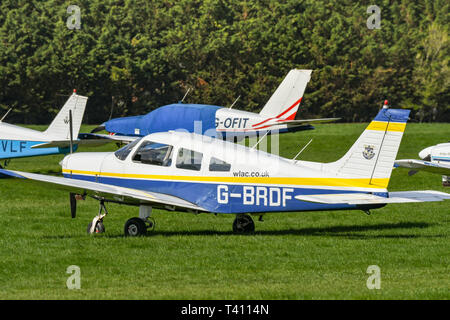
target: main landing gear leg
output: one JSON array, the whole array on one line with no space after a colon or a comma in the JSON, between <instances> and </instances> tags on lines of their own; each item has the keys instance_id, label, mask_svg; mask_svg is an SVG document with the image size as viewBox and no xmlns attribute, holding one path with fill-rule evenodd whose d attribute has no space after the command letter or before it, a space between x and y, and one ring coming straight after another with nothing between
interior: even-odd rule
<instances>
[{"instance_id":1,"label":"main landing gear leg","mask_svg":"<svg viewBox=\"0 0 450 320\"><path fill-rule=\"evenodd\" d=\"M104 200L100 200L100 204L99 211L98 215L90 222L88 226L87 231L89 234L99 233L103 233L105 232L105 228L103 223L103 219L108 213L108 212L105 205Z\"/></svg>"},{"instance_id":2,"label":"main landing gear leg","mask_svg":"<svg viewBox=\"0 0 450 320\"><path fill-rule=\"evenodd\" d=\"M141 205L139 209L139 217L135 217L128 220L125 224L124 228L124 232L125 236L132 236L130 237L142 236L146 234L148 230L153 230L155 226L155 222L153 218L150 217L152 209L152 207L148 206Z\"/></svg>"}]
</instances>

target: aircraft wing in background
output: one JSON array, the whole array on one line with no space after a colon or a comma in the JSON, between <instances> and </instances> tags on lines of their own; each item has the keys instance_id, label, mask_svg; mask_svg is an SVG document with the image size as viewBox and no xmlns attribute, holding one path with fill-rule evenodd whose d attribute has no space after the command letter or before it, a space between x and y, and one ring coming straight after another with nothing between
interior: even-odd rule
<instances>
[{"instance_id":1,"label":"aircraft wing in background","mask_svg":"<svg viewBox=\"0 0 450 320\"><path fill-rule=\"evenodd\" d=\"M414 174L418 171L424 171L437 174L444 175L450 175L450 164L446 164L426 161L421 160L409 159L404 159L400 160L396 160L394 164L397 167L399 167L411 169L410 175Z\"/></svg>"}]
</instances>

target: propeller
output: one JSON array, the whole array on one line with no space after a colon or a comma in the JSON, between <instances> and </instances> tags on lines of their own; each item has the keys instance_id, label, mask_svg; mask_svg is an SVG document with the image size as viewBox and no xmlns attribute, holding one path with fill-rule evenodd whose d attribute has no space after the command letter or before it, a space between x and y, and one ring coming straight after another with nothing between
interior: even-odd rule
<instances>
[{"instance_id":1,"label":"propeller","mask_svg":"<svg viewBox=\"0 0 450 320\"><path fill-rule=\"evenodd\" d=\"M70 201L71 217L74 218L76 217L77 205L76 194L74 193L70 193Z\"/></svg>"}]
</instances>

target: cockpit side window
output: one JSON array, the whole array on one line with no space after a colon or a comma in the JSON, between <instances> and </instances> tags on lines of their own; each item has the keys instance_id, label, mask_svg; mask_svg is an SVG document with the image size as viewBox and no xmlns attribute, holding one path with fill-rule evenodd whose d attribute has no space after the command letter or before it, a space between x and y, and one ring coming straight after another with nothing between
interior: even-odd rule
<instances>
[{"instance_id":1,"label":"cockpit side window","mask_svg":"<svg viewBox=\"0 0 450 320\"><path fill-rule=\"evenodd\" d=\"M171 165L172 161L172 154L173 146L156 142L148 141L144 141L141 145L135 154L133 158L133 162L140 162L140 163L167 167Z\"/></svg>"},{"instance_id":2,"label":"cockpit side window","mask_svg":"<svg viewBox=\"0 0 450 320\"><path fill-rule=\"evenodd\" d=\"M211 157L209 165L209 171L226 172L230 171L231 167L232 166L228 163L217 158L213 157Z\"/></svg>"},{"instance_id":3,"label":"cockpit side window","mask_svg":"<svg viewBox=\"0 0 450 320\"><path fill-rule=\"evenodd\" d=\"M125 160L132 150L141 140L141 138L140 138L133 141L127 145L119 149L114 153L116 157L120 160Z\"/></svg>"},{"instance_id":4,"label":"cockpit side window","mask_svg":"<svg viewBox=\"0 0 450 320\"><path fill-rule=\"evenodd\" d=\"M186 169L191 170L200 171L203 155L202 153L187 149L183 148L180 148L178 152L178 156L176 162L176 167L182 169Z\"/></svg>"}]
</instances>

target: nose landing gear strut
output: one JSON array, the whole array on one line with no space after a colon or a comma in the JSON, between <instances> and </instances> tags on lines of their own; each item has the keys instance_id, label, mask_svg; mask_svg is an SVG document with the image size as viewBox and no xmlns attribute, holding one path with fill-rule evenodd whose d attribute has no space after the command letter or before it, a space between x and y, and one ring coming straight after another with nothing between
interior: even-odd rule
<instances>
[{"instance_id":1,"label":"nose landing gear strut","mask_svg":"<svg viewBox=\"0 0 450 320\"><path fill-rule=\"evenodd\" d=\"M105 232L105 228L103 222L104 217L108 214L108 212L106 208L104 200L100 200L100 204L99 211L98 215L90 222L88 226L87 231L89 234L99 233L103 233Z\"/></svg>"}]
</instances>

